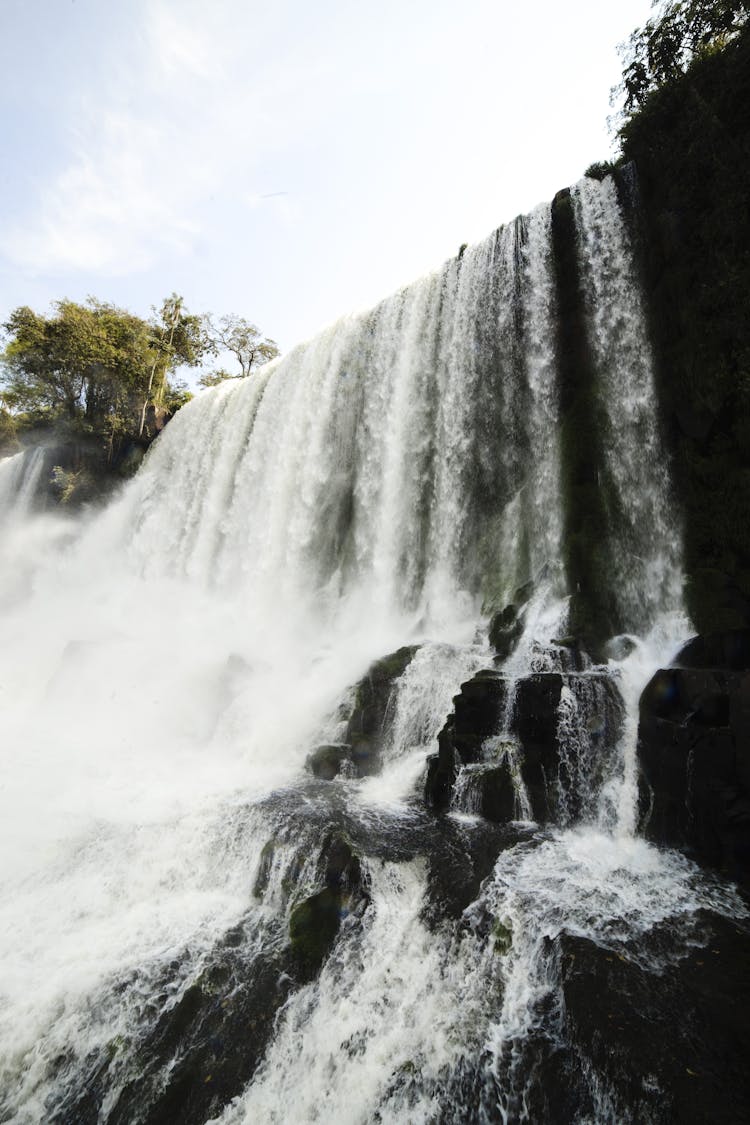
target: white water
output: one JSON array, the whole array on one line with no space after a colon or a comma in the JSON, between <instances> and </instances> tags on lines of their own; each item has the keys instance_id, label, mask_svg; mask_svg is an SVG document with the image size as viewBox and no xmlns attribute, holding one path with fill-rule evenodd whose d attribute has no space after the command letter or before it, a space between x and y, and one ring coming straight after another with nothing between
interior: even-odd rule
<instances>
[{"instance_id":1,"label":"white water","mask_svg":"<svg viewBox=\"0 0 750 1125\"><path fill-rule=\"evenodd\" d=\"M46 450L39 446L0 460L0 521L19 520L28 514L32 508L44 468Z\"/></svg>"},{"instance_id":2,"label":"white water","mask_svg":"<svg viewBox=\"0 0 750 1125\"><path fill-rule=\"evenodd\" d=\"M382 776L334 783L356 814L411 818L425 762L461 683L491 661L483 631L482 600L510 601L517 586L547 570L527 610L522 640L504 670L513 679L543 668L566 620L549 210L541 207L364 316L347 318L251 379L202 395L174 418L125 494L71 543L48 529L25 540L34 580L17 584L22 560L3 557L3 586L15 593L2 603L0 831L0 1117L21 1125L45 1121L55 1100L79 1083L87 1055L108 1049L123 1059L101 1113L104 1122L144 1032L199 974L218 938L250 911L284 921L293 900L280 892L296 850L289 841L277 854L271 888L259 907L250 893L270 828L252 804L270 791L299 783L309 749L335 729L338 705L371 661L407 643L425 642L396 687ZM489 1076L513 1086L500 1061L509 1042L526 1034L540 992L553 990L542 939L569 927L597 936L695 910L711 896L687 865L634 839L636 698L651 671L667 660L688 629L680 608L679 538L668 508L654 417L652 380L633 269L613 190L606 182L577 192L593 324L612 430L608 466L624 517L618 585L630 614L636 591L621 583L638 553L637 649L616 667L628 712L617 766L598 798L599 827L573 830L503 853L477 905L512 929L511 951L502 956L473 927L429 929L420 914L427 885L424 862L366 862L371 900L358 933L346 925L320 978L291 997L257 1079L224 1114L225 1121L370 1121L429 1121L461 1060L486 1051ZM294 901L316 888L312 852ZM611 325L597 302L617 311Z\"/></svg>"}]
</instances>

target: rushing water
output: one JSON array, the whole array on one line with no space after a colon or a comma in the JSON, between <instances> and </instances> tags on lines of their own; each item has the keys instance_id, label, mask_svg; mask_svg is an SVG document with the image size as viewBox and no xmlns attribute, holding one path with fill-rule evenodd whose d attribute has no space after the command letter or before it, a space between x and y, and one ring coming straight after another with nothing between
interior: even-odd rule
<instances>
[{"instance_id":1,"label":"rushing water","mask_svg":"<svg viewBox=\"0 0 750 1125\"><path fill-rule=\"evenodd\" d=\"M17 521L28 515L34 503L45 466L45 448L39 446L0 460L0 516L4 521L13 520Z\"/></svg>"},{"instance_id":2,"label":"rushing water","mask_svg":"<svg viewBox=\"0 0 750 1125\"><path fill-rule=\"evenodd\" d=\"M175 417L124 494L66 545L49 517L25 518L24 556L2 554L3 602L0 953L0 1120L10 1122L402 1122L531 1120L535 1071L525 1046L560 1033L560 972L550 943L568 931L621 951L663 920L690 919L703 906L725 914L740 910L731 892L703 881L684 859L657 852L635 837L637 700L644 683L689 631L681 606L680 538L659 444L650 356L628 237L612 182L585 182L575 192L583 290L604 418L616 590L633 649L598 672L615 679L624 702L623 732L612 762L601 774L587 717L596 688L591 667L566 682L559 710L560 767L557 825L516 824L512 839L472 814L471 778L459 778L451 814L437 819L420 800L425 766L461 683L493 663L482 607L504 605L530 579L520 639L502 670L509 684L506 716L487 752L512 754L515 686L529 672L568 671L562 637L567 615L555 333L556 299L549 207L540 207L362 316L348 317L248 380L204 393ZM355 683L372 661L406 644L421 646L395 685L387 712L380 774L311 783L304 764L314 745L341 740ZM361 887L319 976L297 981L284 960L292 909L321 887L321 846L331 832L342 832L362 857ZM0 512L20 508L31 468L0 463ZM592 1076L579 1118L617 1119L603 1079ZM268 1012L267 1034L219 1090L226 1058L257 1039ZM190 1039L196 994L216 1031ZM230 1022L250 980L260 989L244 1022ZM490 860L474 863L475 887L459 865L484 849ZM571 795L585 792L582 818L571 815ZM528 823L529 804L519 792L519 816Z\"/></svg>"}]
</instances>

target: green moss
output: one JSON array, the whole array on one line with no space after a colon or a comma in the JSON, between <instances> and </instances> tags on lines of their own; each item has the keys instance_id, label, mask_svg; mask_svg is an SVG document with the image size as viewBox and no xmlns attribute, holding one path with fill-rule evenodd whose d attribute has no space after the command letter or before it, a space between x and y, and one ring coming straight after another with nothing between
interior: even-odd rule
<instances>
[{"instance_id":1,"label":"green moss","mask_svg":"<svg viewBox=\"0 0 750 1125\"><path fill-rule=\"evenodd\" d=\"M492 928L492 934L495 952L502 956L506 955L509 951L512 945L512 928L508 925L499 919L496 919Z\"/></svg>"},{"instance_id":2,"label":"green moss","mask_svg":"<svg viewBox=\"0 0 750 1125\"><path fill-rule=\"evenodd\" d=\"M293 956L303 976L309 979L320 968L332 945L339 928L342 907L340 894L327 887L296 906L290 917L289 933Z\"/></svg>"}]
</instances>

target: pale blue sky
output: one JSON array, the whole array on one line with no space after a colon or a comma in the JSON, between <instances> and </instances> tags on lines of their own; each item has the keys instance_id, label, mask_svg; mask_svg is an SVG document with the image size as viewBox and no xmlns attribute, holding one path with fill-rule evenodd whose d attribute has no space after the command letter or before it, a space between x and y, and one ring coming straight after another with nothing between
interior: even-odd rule
<instances>
[{"instance_id":1,"label":"pale blue sky","mask_svg":"<svg viewBox=\"0 0 750 1125\"><path fill-rule=\"evenodd\" d=\"M93 295L143 313L175 289L193 311L234 312L251 318L285 350L348 310L368 305L454 254L462 241L474 241L579 177L589 163L610 153L608 89L620 79L616 45L649 16L649 0L501 3L496 0L334 0L261 2L235 0L0 0L0 319L20 303L44 310L54 298Z\"/></svg>"}]
</instances>

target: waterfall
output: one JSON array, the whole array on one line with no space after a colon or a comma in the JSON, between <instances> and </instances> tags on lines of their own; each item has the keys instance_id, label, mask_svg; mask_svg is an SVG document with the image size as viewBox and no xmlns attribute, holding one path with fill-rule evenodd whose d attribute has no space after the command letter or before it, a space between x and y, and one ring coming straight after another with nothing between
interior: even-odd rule
<instances>
[{"instance_id":1,"label":"waterfall","mask_svg":"<svg viewBox=\"0 0 750 1125\"><path fill-rule=\"evenodd\" d=\"M546 1090L567 1076L572 1121L628 1120L605 1074L583 1067L565 1029L564 943L570 935L647 968L694 942L700 911L738 917L743 909L731 889L704 879L686 859L651 848L635 835L637 698L648 677L685 636L679 519L671 503L636 265L613 181L585 181L573 191L580 289L604 453L600 470L611 571L602 577L628 634L630 652L596 666L565 635L575 581L567 548L559 348L560 297L550 207L541 206L364 314L348 316L255 375L200 395L172 419L135 478L102 513L34 558L33 579L0 601L0 740L5 750L0 778L0 1120L15 1123L299 1122L394 1123L546 1120ZM518 791L520 821L497 824L478 815L467 773L451 810L436 816L423 801L426 759L437 752L454 699L477 673L502 681L505 707L483 750L482 767L524 766L515 724L522 691L533 677L559 677L559 771L545 778L556 810L545 827L533 822L530 794ZM317 747L342 752L357 708L377 749L379 771L315 777L309 761ZM625 713L617 753L603 765L591 718L605 680L615 682ZM27 503L35 454L0 463L0 511ZM519 635L506 658L496 658L488 642L488 614L514 603L519 609ZM667 925L671 954L645 939Z\"/></svg>"},{"instance_id":2,"label":"waterfall","mask_svg":"<svg viewBox=\"0 0 750 1125\"><path fill-rule=\"evenodd\" d=\"M624 219L617 203L615 183L611 177L600 184L588 179L577 185L574 195L581 246L581 259L584 289L603 417L606 463L603 469L610 481L612 550L615 572L613 584L623 617L632 632L641 634L653 627L657 614L682 612L682 577L680 521L671 498L668 472L654 472L654 467L665 463L658 422L652 360L634 262Z\"/></svg>"},{"instance_id":3,"label":"waterfall","mask_svg":"<svg viewBox=\"0 0 750 1125\"><path fill-rule=\"evenodd\" d=\"M31 511L37 496L45 464L46 449L39 446L0 460L0 520L21 519Z\"/></svg>"}]
</instances>

